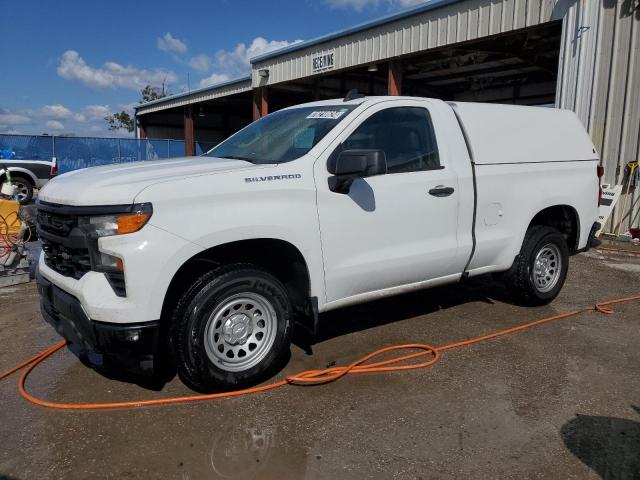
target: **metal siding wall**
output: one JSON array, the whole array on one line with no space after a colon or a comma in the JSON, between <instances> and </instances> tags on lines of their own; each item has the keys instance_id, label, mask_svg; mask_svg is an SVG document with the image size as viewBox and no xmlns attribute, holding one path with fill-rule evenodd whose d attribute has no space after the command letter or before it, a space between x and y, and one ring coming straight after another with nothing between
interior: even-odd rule
<instances>
[{"instance_id":1,"label":"metal siding wall","mask_svg":"<svg viewBox=\"0 0 640 480\"><path fill-rule=\"evenodd\" d=\"M626 98L624 112L620 155L623 162L637 160L640 155L640 44L640 21L635 20L632 24L630 38L629 70L627 76Z\"/></svg>"},{"instance_id":2,"label":"metal siding wall","mask_svg":"<svg viewBox=\"0 0 640 480\"><path fill-rule=\"evenodd\" d=\"M447 5L440 8L402 19L320 44L267 59L253 65L253 86L269 85L311 76L311 57L335 49L335 70L345 69L377 62L437 47L509 31L518 28L535 25L551 20L556 0L468 0ZM256 73L260 68L267 68L271 71L268 80L261 79Z\"/></svg>"},{"instance_id":3,"label":"metal siding wall","mask_svg":"<svg viewBox=\"0 0 640 480\"><path fill-rule=\"evenodd\" d=\"M455 41L460 42L468 37L468 27L469 13L468 9L461 11L457 16L457 30L456 28L457 33Z\"/></svg>"},{"instance_id":4,"label":"metal siding wall","mask_svg":"<svg viewBox=\"0 0 640 480\"><path fill-rule=\"evenodd\" d=\"M173 99L167 99L167 101L145 107L140 107L137 111L138 115L159 111L218 98L244 92L251 91L251 80L236 83L218 88L214 88L201 92L196 92L191 95L181 97Z\"/></svg>"},{"instance_id":5,"label":"metal siding wall","mask_svg":"<svg viewBox=\"0 0 640 480\"><path fill-rule=\"evenodd\" d=\"M492 5L490 0L487 0L480 3L479 10L478 32L477 35L479 37L483 37L488 35L489 31L490 14Z\"/></svg>"},{"instance_id":6,"label":"metal siding wall","mask_svg":"<svg viewBox=\"0 0 640 480\"><path fill-rule=\"evenodd\" d=\"M630 22L628 66L626 84L626 96L624 104L624 112L622 120L622 130L620 142L620 164L623 168L628 162L640 160L640 18L633 15L629 15ZM640 214L640 185L631 190L629 216L625 218L624 226L638 226Z\"/></svg>"},{"instance_id":7,"label":"metal siding wall","mask_svg":"<svg viewBox=\"0 0 640 480\"><path fill-rule=\"evenodd\" d=\"M621 2L616 2L616 23L614 31L612 65L609 81L609 96L605 121L604 142L602 153L610 167L623 165L630 160L620 158L620 148L622 121L624 114L624 109L629 52L630 26L631 17L620 18L618 10ZM615 181L620 181L623 169L621 167Z\"/></svg>"},{"instance_id":8,"label":"metal siding wall","mask_svg":"<svg viewBox=\"0 0 640 480\"><path fill-rule=\"evenodd\" d=\"M513 28L517 29L525 27L526 23L527 0L515 0L515 4L514 21Z\"/></svg>"},{"instance_id":9,"label":"metal siding wall","mask_svg":"<svg viewBox=\"0 0 640 480\"><path fill-rule=\"evenodd\" d=\"M505 0L502 7L501 31L508 31L513 28L513 24L515 8L515 0Z\"/></svg>"},{"instance_id":10,"label":"metal siding wall","mask_svg":"<svg viewBox=\"0 0 640 480\"><path fill-rule=\"evenodd\" d=\"M590 32L591 28L582 34L580 41L580 48L578 60L579 69L585 74L577 76L578 69L575 70L574 74L577 78L575 90L575 99L573 109L579 117L585 119L585 125L589 130L590 126L590 116L593 99L594 82L596 63L596 53L598 36L597 31L597 26L599 22L600 10L599 2L594 1L590 1L585 8L580 9L581 18L577 25L595 25L594 32Z\"/></svg>"},{"instance_id":11,"label":"metal siding wall","mask_svg":"<svg viewBox=\"0 0 640 480\"><path fill-rule=\"evenodd\" d=\"M613 184L622 182L626 163L638 160L640 145L640 20L637 13L629 10L629 2L610 0L578 0L570 6L564 17L563 36L557 100L559 107L574 110L587 128L597 149L600 153L605 170L604 182ZM621 230L625 231L630 222L635 226L640 215L640 186L633 190L626 217ZM622 197L605 230L616 230L618 221L622 216L620 209L625 201ZM579 31L580 27L589 27L588 30Z\"/></svg>"},{"instance_id":12,"label":"metal siding wall","mask_svg":"<svg viewBox=\"0 0 640 480\"><path fill-rule=\"evenodd\" d=\"M589 125L591 135L596 148L599 152L603 153L605 118L608 104L610 75L613 44L613 37L615 21L615 9L602 9L598 21L595 25L597 37L596 63L592 105L590 116L590 120L584 124ZM606 181L611 182L615 180L612 174L609 163L605 163L606 173Z\"/></svg>"}]
</instances>

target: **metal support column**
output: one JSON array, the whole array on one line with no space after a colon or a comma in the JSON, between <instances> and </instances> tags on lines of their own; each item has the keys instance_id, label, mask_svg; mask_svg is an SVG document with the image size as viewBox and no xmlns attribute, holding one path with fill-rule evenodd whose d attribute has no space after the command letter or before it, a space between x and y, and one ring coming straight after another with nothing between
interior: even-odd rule
<instances>
[{"instance_id":1,"label":"metal support column","mask_svg":"<svg viewBox=\"0 0 640 480\"><path fill-rule=\"evenodd\" d=\"M388 79L388 95L393 96L397 96L402 95L402 65L401 61L397 60L389 60Z\"/></svg>"},{"instance_id":2,"label":"metal support column","mask_svg":"<svg viewBox=\"0 0 640 480\"><path fill-rule=\"evenodd\" d=\"M194 125L193 120L192 109L191 105L187 105L184 109L184 132L185 152L185 156L195 156L194 139Z\"/></svg>"},{"instance_id":3,"label":"metal support column","mask_svg":"<svg viewBox=\"0 0 640 480\"><path fill-rule=\"evenodd\" d=\"M253 89L253 119L254 121L268 114L268 91L266 87L258 87Z\"/></svg>"},{"instance_id":4,"label":"metal support column","mask_svg":"<svg viewBox=\"0 0 640 480\"><path fill-rule=\"evenodd\" d=\"M146 127L143 122L142 119L137 119L139 118L135 117L137 120L137 125L140 139L143 139L147 138Z\"/></svg>"}]
</instances>

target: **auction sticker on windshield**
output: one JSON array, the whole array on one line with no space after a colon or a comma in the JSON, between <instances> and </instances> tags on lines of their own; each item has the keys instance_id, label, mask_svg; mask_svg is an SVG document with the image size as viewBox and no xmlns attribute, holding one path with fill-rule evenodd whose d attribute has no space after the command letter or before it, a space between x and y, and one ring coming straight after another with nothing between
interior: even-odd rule
<instances>
[{"instance_id":1,"label":"auction sticker on windshield","mask_svg":"<svg viewBox=\"0 0 640 480\"><path fill-rule=\"evenodd\" d=\"M314 111L305 118L310 119L332 119L334 120L340 118L347 110L334 111L328 110L323 110L319 111Z\"/></svg>"}]
</instances>

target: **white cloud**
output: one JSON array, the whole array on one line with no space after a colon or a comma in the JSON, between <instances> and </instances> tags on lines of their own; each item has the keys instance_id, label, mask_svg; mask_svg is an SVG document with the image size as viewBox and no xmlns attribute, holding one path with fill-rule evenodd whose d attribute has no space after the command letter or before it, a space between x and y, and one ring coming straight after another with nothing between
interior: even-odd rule
<instances>
[{"instance_id":1,"label":"white cloud","mask_svg":"<svg viewBox=\"0 0 640 480\"><path fill-rule=\"evenodd\" d=\"M204 86L243 76L249 74L251 70L250 59L265 53L282 48L301 41L297 40L293 42L273 40L270 41L262 37L256 37L248 46L244 43L237 44L235 48L231 50L220 50L211 57L203 54L191 59L190 64L193 68L204 73L212 67L213 73L200 81L200 86Z\"/></svg>"},{"instance_id":2,"label":"white cloud","mask_svg":"<svg viewBox=\"0 0 640 480\"><path fill-rule=\"evenodd\" d=\"M324 0L327 5L334 8L349 8L360 12L367 8L377 9L381 5L386 5L391 9L411 7L425 2L428 0Z\"/></svg>"},{"instance_id":3,"label":"white cloud","mask_svg":"<svg viewBox=\"0 0 640 480\"><path fill-rule=\"evenodd\" d=\"M428 0L396 0L391 3L395 3L401 7L409 7L417 5L423 3L424 3Z\"/></svg>"},{"instance_id":4,"label":"white cloud","mask_svg":"<svg viewBox=\"0 0 640 480\"><path fill-rule=\"evenodd\" d=\"M273 40L269 41L262 37L256 37L248 47L243 43L239 43L233 50L229 51L221 50L216 53L215 58L215 63L218 69L227 74L234 76L240 76L246 74L250 71L250 59L268 52L283 48L301 40L297 40L294 42Z\"/></svg>"},{"instance_id":5,"label":"white cloud","mask_svg":"<svg viewBox=\"0 0 640 480\"><path fill-rule=\"evenodd\" d=\"M130 102L132 103L124 104L120 104L117 106L117 110L124 110L133 113L135 107L139 105L139 102Z\"/></svg>"},{"instance_id":6,"label":"white cloud","mask_svg":"<svg viewBox=\"0 0 640 480\"><path fill-rule=\"evenodd\" d=\"M90 120L104 120L104 118L111 113L110 109L109 109L108 105L87 105L83 110L85 116Z\"/></svg>"},{"instance_id":7,"label":"white cloud","mask_svg":"<svg viewBox=\"0 0 640 480\"><path fill-rule=\"evenodd\" d=\"M160 69L149 70L145 69L140 69L132 65L124 66L114 62L105 62L102 67L93 67L87 64L77 51L68 50L61 57L57 70L59 76L66 79L79 81L85 85L94 88L114 88L118 87L139 90L148 84L158 85L164 82L168 84L175 82L177 78L174 72Z\"/></svg>"},{"instance_id":8,"label":"white cloud","mask_svg":"<svg viewBox=\"0 0 640 480\"><path fill-rule=\"evenodd\" d=\"M185 42L178 39L172 36L170 32L168 32L162 37L157 39L157 47L161 50L166 52L179 53L187 53L188 48Z\"/></svg>"},{"instance_id":9,"label":"white cloud","mask_svg":"<svg viewBox=\"0 0 640 480\"><path fill-rule=\"evenodd\" d=\"M85 116L81 113L77 113L73 112L66 107L60 104L56 104L54 105L46 105L40 109L39 114L45 117L60 120L64 119L65 120L72 119L78 122L85 122Z\"/></svg>"},{"instance_id":10,"label":"white cloud","mask_svg":"<svg viewBox=\"0 0 640 480\"><path fill-rule=\"evenodd\" d=\"M24 132L20 130L9 128L8 127L4 125L0 125L0 133L6 134L9 135L17 135L24 134Z\"/></svg>"},{"instance_id":11,"label":"white cloud","mask_svg":"<svg viewBox=\"0 0 640 480\"><path fill-rule=\"evenodd\" d=\"M27 115L14 113L0 109L0 123L7 125L19 125L26 124L31 122L31 118Z\"/></svg>"},{"instance_id":12,"label":"white cloud","mask_svg":"<svg viewBox=\"0 0 640 480\"><path fill-rule=\"evenodd\" d=\"M65 128L63 124L59 121L55 120L50 120L45 123L46 127L52 130L62 130Z\"/></svg>"},{"instance_id":13,"label":"white cloud","mask_svg":"<svg viewBox=\"0 0 640 480\"><path fill-rule=\"evenodd\" d=\"M216 84L230 80L229 76L222 74L213 73L213 74L200 80L199 87L204 87Z\"/></svg>"},{"instance_id":14,"label":"white cloud","mask_svg":"<svg viewBox=\"0 0 640 480\"><path fill-rule=\"evenodd\" d=\"M334 8L350 8L359 12L365 9L365 7L369 7L378 8L380 1L378 0L325 0L325 3Z\"/></svg>"},{"instance_id":15,"label":"white cloud","mask_svg":"<svg viewBox=\"0 0 640 480\"><path fill-rule=\"evenodd\" d=\"M42 115L57 119L65 119L73 117L73 112L67 108L60 104L53 105L46 105L41 108Z\"/></svg>"},{"instance_id":16,"label":"white cloud","mask_svg":"<svg viewBox=\"0 0 640 480\"><path fill-rule=\"evenodd\" d=\"M46 105L32 109L11 110L0 108L0 133L40 134L45 131L54 134L63 134L68 133L77 135L124 136L108 130L105 117L114 112L124 110L131 112L132 107L138 103L134 103L127 105L88 105L73 109L67 107L61 104ZM18 132L13 126L22 128Z\"/></svg>"},{"instance_id":17,"label":"white cloud","mask_svg":"<svg viewBox=\"0 0 640 480\"><path fill-rule=\"evenodd\" d=\"M205 54L200 54L190 59L189 64L194 70L205 73L209 70L211 63L210 57Z\"/></svg>"}]
</instances>

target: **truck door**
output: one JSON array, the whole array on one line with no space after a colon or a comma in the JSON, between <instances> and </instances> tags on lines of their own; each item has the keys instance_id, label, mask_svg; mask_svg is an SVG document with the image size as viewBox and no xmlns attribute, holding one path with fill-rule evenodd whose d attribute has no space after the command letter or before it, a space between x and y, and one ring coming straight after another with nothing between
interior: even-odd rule
<instances>
[{"instance_id":1,"label":"truck door","mask_svg":"<svg viewBox=\"0 0 640 480\"><path fill-rule=\"evenodd\" d=\"M458 179L440 145L427 102L408 100L397 100L373 105L346 128L317 160L314 169L325 273L327 303L379 290L460 275L467 257L459 255L457 234L459 207ZM331 155L350 149L379 149L385 152L388 170L386 174L355 180L347 194L334 192L329 189L327 163Z\"/></svg>"}]
</instances>

